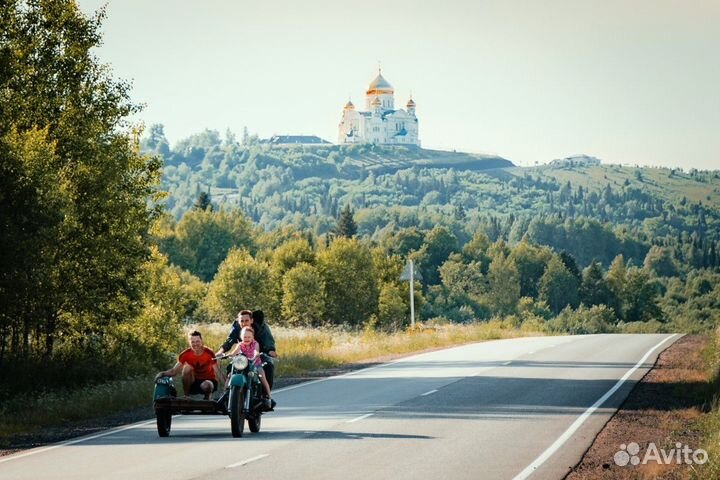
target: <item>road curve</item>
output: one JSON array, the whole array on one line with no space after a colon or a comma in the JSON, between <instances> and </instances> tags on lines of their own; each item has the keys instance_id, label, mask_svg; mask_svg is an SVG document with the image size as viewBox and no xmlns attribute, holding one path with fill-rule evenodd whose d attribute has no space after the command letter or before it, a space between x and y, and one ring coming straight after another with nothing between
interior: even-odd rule
<instances>
[{"instance_id":1,"label":"road curve","mask_svg":"<svg viewBox=\"0 0 720 480\"><path fill-rule=\"evenodd\" d=\"M217 416L175 416L170 438L158 438L154 422L142 422L76 440L0 458L0 480L50 480L92 478L126 480L211 478L215 480L245 478L278 479L413 479L429 475L458 479L561 479L575 463L635 384L653 365L659 353L680 337L672 334L535 337L493 341L426 353L344 375L288 387L274 393L279 405L277 411L263 417L262 432L232 439L228 418Z\"/></svg>"}]
</instances>

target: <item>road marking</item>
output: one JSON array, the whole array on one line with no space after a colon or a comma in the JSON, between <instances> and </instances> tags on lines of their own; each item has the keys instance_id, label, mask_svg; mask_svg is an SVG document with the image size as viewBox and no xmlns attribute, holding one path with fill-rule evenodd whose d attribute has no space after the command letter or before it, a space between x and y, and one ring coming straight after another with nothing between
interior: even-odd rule
<instances>
[{"instance_id":1,"label":"road marking","mask_svg":"<svg viewBox=\"0 0 720 480\"><path fill-rule=\"evenodd\" d=\"M420 395L421 396L427 396L437 392L438 391L437 389L433 389Z\"/></svg>"},{"instance_id":2,"label":"road marking","mask_svg":"<svg viewBox=\"0 0 720 480\"><path fill-rule=\"evenodd\" d=\"M505 362L504 362L500 365L506 366L511 364L513 362L511 361L507 361Z\"/></svg>"},{"instance_id":3,"label":"road marking","mask_svg":"<svg viewBox=\"0 0 720 480\"><path fill-rule=\"evenodd\" d=\"M347 421L347 423L354 423L360 421L373 415L375 414L373 413L368 413L355 418L351 420Z\"/></svg>"},{"instance_id":4,"label":"road marking","mask_svg":"<svg viewBox=\"0 0 720 480\"><path fill-rule=\"evenodd\" d=\"M527 478L555 453L556 451L560 449L563 445L598 408L623 385L623 384L647 359L653 352L670 339L674 338L678 334L674 334L665 338L649 350L637 363L632 369L628 370L618 382L572 423L568 429L562 433L560 437L538 457L521 472L515 476L513 480L523 480Z\"/></svg>"},{"instance_id":5,"label":"road marking","mask_svg":"<svg viewBox=\"0 0 720 480\"><path fill-rule=\"evenodd\" d=\"M242 466L244 466L250 463L261 459L269 456L269 454L262 454L239 462L226 466L227 469L234 468Z\"/></svg>"},{"instance_id":6,"label":"road marking","mask_svg":"<svg viewBox=\"0 0 720 480\"><path fill-rule=\"evenodd\" d=\"M154 423L157 421L154 419L152 420L134 424L107 431L97 434L72 440L61 442L57 444L43 448L35 449L22 453L10 456L0 459L0 463L2 463L49 451L65 446L73 445L79 443L100 438L117 433Z\"/></svg>"}]
</instances>

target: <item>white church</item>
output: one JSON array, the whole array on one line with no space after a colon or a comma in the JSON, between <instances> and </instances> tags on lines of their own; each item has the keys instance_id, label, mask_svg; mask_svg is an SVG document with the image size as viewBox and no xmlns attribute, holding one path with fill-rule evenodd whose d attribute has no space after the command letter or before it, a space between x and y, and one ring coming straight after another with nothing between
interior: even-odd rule
<instances>
[{"instance_id":1,"label":"white church","mask_svg":"<svg viewBox=\"0 0 720 480\"><path fill-rule=\"evenodd\" d=\"M416 104L411 97L406 105L406 109L395 109L394 100L394 90L392 86L382 75L380 70L377 76L370 84L366 93L365 104L365 111L356 110L354 104L350 101L345 105L342 118L339 127L339 144L351 144L358 143L420 145L418 134L418 120L415 113Z\"/></svg>"}]
</instances>

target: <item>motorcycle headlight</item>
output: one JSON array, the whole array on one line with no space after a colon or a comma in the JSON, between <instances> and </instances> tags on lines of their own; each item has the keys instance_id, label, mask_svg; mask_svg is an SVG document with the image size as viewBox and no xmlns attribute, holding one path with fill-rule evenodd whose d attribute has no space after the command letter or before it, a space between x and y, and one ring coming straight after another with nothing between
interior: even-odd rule
<instances>
[{"instance_id":1,"label":"motorcycle headlight","mask_svg":"<svg viewBox=\"0 0 720 480\"><path fill-rule=\"evenodd\" d=\"M233 359L233 366L236 370L240 371L244 370L247 366L249 361L248 362L248 358L243 355L239 355Z\"/></svg>"}]
</instances>

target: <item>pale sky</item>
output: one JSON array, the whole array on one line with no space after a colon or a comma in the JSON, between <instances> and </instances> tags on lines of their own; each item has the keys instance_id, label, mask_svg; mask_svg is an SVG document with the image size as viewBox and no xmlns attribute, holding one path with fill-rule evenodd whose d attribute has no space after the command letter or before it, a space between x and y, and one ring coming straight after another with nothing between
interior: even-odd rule
<instances>
[{"instance_id":1,"label":"pale sky","mask_svg":"<svg viewBox=\"0 0 720 480\"><path fill-rule=\"evenodd\" d=\"M101 61L111 64L115 75L133 82L133 99L147 106L139 118L147 124L163 123L171 143L207 128L241 134L244 125L262 137L278 134L315 134L335 143L342 109L349 96L358 107L364 107L364 94L381 61L384 77L395 87L396 105L404 107L411 92L417 104L420 138L424 147L499 154L523 166L581 153L600 157L604 162L720 169L720 0L491 0L394 0L351 2L333 0L79 0L86 13L108 4L108 17L104 25L104 45L97 53Z\"/></svg>"}]
</instances>

